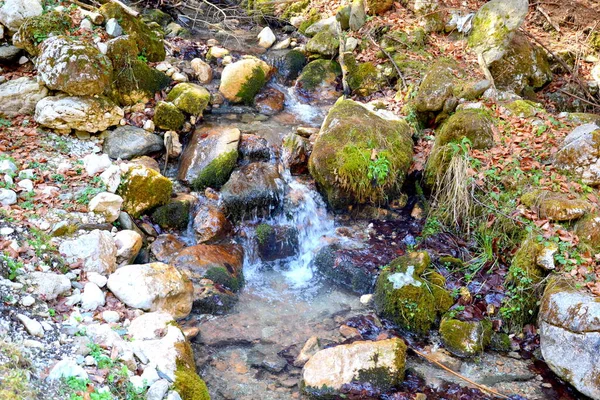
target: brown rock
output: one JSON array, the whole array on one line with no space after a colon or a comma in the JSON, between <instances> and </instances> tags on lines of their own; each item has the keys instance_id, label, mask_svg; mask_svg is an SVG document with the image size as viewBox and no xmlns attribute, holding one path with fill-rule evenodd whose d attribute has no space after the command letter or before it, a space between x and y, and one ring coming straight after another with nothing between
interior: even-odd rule
<instances>
[{"instance_id":1,"label":"brown rock","mask_svg":"<svg viewBox=\"0 0 600 400\"><path fill-rule=\"evenodd\" d=\"M284 94L280 91L273 88L267 88L255 96L254 102L257 109L259 113L267 115L273 115L278 113L283 110L285 98Z\"/></svg>"},{"instance_id":2,"label":"brown rock","mask_svg":"<svg viewBox=\"0 0 600 400\"><path fill-rule=\"evenodd\" d=\"M170 262L171 258L185 248L186 244L174 235L170 234L164 234L157 237L155 241L151 244L150 249L152 253L158 261L167 263Z\"/></svg>"},{"instance_id":3,"label":"brown rock","mask_svg":"<svg viewBox=\"0 0 600 400\"><path fill-rule=\"evenodd\" d=\"M197 235L196 236L199 243L213 243L222 239L231 231L232 227L230 223L227 219L224 213L220 211L218 207L207 204L200 205L200 207L194 219L193 225Z\"/></svg>"}]
</instances>

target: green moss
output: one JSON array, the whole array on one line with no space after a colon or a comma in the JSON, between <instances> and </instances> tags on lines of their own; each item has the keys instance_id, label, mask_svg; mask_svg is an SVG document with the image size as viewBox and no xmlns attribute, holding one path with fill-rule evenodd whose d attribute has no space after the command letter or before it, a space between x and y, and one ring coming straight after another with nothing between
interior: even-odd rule
<instances>
[{"instance_id":1,"label":"green moss","mask_svg":"<svg viewBox=\"0 0 600 400\"><path fill-rule=\"evenodd\" d=\"M491 338L489 346L490 349L498 352L502 352L506 353L511 351L512 347L511 340L508 334L500 332L493 332Z\"/></svg>"},{"instance_id":2,"label":"green moss","mask_svg":"<svg viewBox=\"0 0 600 400\"><path fill-rule=\"evenodd\" d=\"M170 78L165 74L150 67L145 63L139 60L132 60L123 66L115 76L109 96L121 105L132 105L138 103L145 103L151 99L156 93L166 88L170 82Z\"/></svg>"},{"instance_id":3,"label":"green moss","mask_svg":"<svg viewBox=\"0 0 600 400\"><path fill-rule=\"evenodd\" d=\"M596 213L590 213L577 222L575 226L575 234L579 237L580 241L589 246L596 251L600 250L600 215Z\"/></svg>"},{"instance_id":4,"label":"green moss","mask_svg":"<svg viewBox=\"0 0 600 400\"><path fill-rule=\"evenodd\" d=\"M17 47L21 48L28 52L30 55L35 56L39 54L39 45L52 34L63 34L67 32L71 26L72 21L68 14L54 11L39 16L28 18L20 27L13 37L13 44Z\"/></svg>"},{"instance_id":5,"label":"green moss","mask_svg":"<svg viewBox=\"0 0 600 400\"><path fill-rule=\"evenodd\" d=\"M341 76L341 67L337 62L323 59L319 59L311 62L306 65L298 79L298 83L302 89L309 90L314 90L324 82L331 81L335 81L336 77Z\"/></svg>"},{"instance_id":6,"label":"green moss","mask_svg":"<svg viewBox=\"0 0 600 400\"><path fill-rule=\"evenodd\" d=\"M216 158L202 170L196 179L192 183L192 187L197 190L202 190L208 187L218 189L226 183L237 163L238 155L238 150L233 150L229 152L222 154Z\"/></svg>"},{"instance_id":7,"label":"green moss","mask_svg":"<svg viewBox=\"0 0 600 400\"><path fill-rule=\"evenodd\" d=\"M210 100L210 93L204 87L190 83L180 83L174 87L168 95L166 101L171 102L182 111L192 115L201 115L204 110L207 106Z\"/></svg>"},{"instance_id":8,"label":"green moss","mask_svg":"<svg viewBox=\"0 0 600 400\"><path fill-rule=\"evenodd\" d=\"M142 15L142 21L148 24L152 22L157 23L162 29L166 28L169 23L173 22L173 18L168 14L158 9L154 9L144 8Z\"/></svg>"},{"instance_id":9,"label":"green moss","mask_svg":"<svg viewBox=\"0 0 600 400\"><path fill-rule=\"evenodd\" d=\"M299 25L298 30L303 34L305 34L306 30L315 23L319 21L321 19L318 13L316 8L313 8L309 13L306 20L305 20Z\"/></svg>"},{"instance_id":10,"label":"green moss","mask_svg":"<svg viewBox=\"0 0 600 400\"><path fill-rule=\"evenodd\" d=\"M129 35L136 41L139 51L151 62L159 62L164 60L166 55L163 40L153 31L139 18L135 17L128 13L119 5L111 2L103 5L99 10L106 20L113 18L117 19L123 29L125 34Z\"/></svg>"},{"instance_id":11,"label":"green moss","mask_svg":"<svg viewBox=\"0 0 600 400\"><path fill-rule=\"evenodd\" d=\"M335 56L338 52L340 43L338 37L333 33L326 29L319 32L312 38L307 42L306 47L306 51L313 53L317 53L321 55L331 57Z\"/></svg>"},{"instance_id":12,"label":"green moss","mask_svg":"<svg viewBox=\"0 0 600 400\"><path fill-rule=\"evenodd\" d=\"M491 115L485 110L475 109L459 110L448 118L436 134L435 146L443 146L449 143L460 143L463 138L469 138L472 149L484 149L492 147L494 144Z\"/></svg>"},{"instance_id":13,"label":"green moss","mask_svg":"<svg viewBox=\"0 0 600 400\"><path fill-rule=\"evenodd\" d=\"M172 189L172 182L158 172L143 166L133 166L124 175L117 192L124 200L122 209L130 214L132 217L137 218L145 212L168 203L171 197Z\"/></svg>"},{"instance_id":14,"label":"green moss","mask_svg":"<svg viewBox=\"0 0 600 400\"><path fill-rule=\"evenodd\" d=\"M185 116L174 104L161 101L158 104L155 109L155 112L153 120L156 126L161 129L168 130L178 131L182 128L185 121Z\"/></svg>"},{"instance_id":15,"label":"green moss","mask_svg":"<svg viewBox=\"0 0 600 400\"><path fill-rule=\"evenodd\" d=\"M437 272L430 271L426 275L427 281L431 283L430 288L432 294L434 298L434 303L439 313L444 313L448 310L454 305L454 300L450 294L445 287L446 280L442 275Z\"/></svg>"},{"instance_id":16,"label":"green moss","mask_svg":"<svg viewBox=\"0 0 600 400\"><path fill-rule=\"evenodd\" d=\"M0 339L0 352L4 361L0 365L0 399L12 400L31 399L37 398L38 391L30 381L30 377L32 373L30 370L30 363L23 355L19 349L12 344Z\"/></svg>"},{"instance_id":17,"label":"green moss","mask_svg":"<svg viewBox=\"0 0 600 400\"><path fill-rule=\"evenodd\" d=\"M252 104L255 96L262 88L266 82L266 75L264 70L259 66L253 67L252 73L248 79L242 85L238 93L237 92L237 97L244 103L248 105Z\"/></svg>"},{"instance_id":18,"label":"green moss","mask_svg":"<svg viewBox=\"0 0 600 400\"><path fill-rule=\"evenodd\" d=\"M520 117L529 118L534 117L537 113L545 111L541 105L541 104L526 100L516 100L504 106L514 115Z\"/></svg>"},{"instance_id":19,"label":"green moss","mask_svg":"<svg viewBox=\"0 0 600 400\"><path fill-rule=\"evenodd\" d=\"M187 201L174 201L170 203L160 207L155 210L152 215L152 220L163 228L171 228L183 230L187 228L189 220L190 208L191 204Z\"/></svg>"},{"instance_id":20,"label":"green moss","mask_svg":"<svg viewBox=\"0 0 600 400\"><path fill-rule=\"evenodd\" d=\"M454 86L457 81L457 77L460 73L458 66L455 60L446 58L441 58L429 69L422 82L414 102L415 102L416 111L420 113L429 113L442 111L446 102L454 93Z\"/></svg>"},{"instance_id":21,"label":"green moss","mask_svg":"<svg viewBox=\"0 0 600 400\"><path fill-rule=\"evenodd\" d=\"M183 362L177 361L175 376L174 388L183 400L210 400L210 396L206 384L198 375L195 371L193 366Z\"/></svg>"},{"instance_id":22,"label":"green moss","mask_svg":"<svg viewBox=\"0 0 600 400\"><path fill-rule=\"evenodd\" d=\"M330 111L317 138L309 162L309 171L316 181L320 191L325 195L328 202L332 207L339 209L351 204L379 204L398 196L407 171L412 161L412 140L410 136L410 128L404 120L386 120L369 111L359 104L349 100L340 99ZM378 159L387 160L388 166L387 174L381 176L377 179L368 176L372 165L371 156L373 150L377 152Z\"/></svg>"},{"instance_id":23,"label":"green moss","mask_svg":"<svg viewBox=\"0 0 600 400\"><path fill-rule=\"evenodd\" d=\"M258 226L255 231L256 237L259 244L263 244L266 243L270 236L274 231L273 227L267 224L263 223Z\"/></svg>"},{"instance_id":24,"label":"green moss","mask_svg":"<svg viewBox=\"0 0 600 400\"><path fill-rule=\"evenodd\" d=\"M392 8L393 4L393 0L367 0L367 4L369 12L369 14L374 15L378 15L382 14Z\"/></svg>"},{"instance_id":25,"label":"green moss","mask_svg":"<svg viewBox=\"0 0 600 400\"><path fill-rule=\"evenodd\" d=\"M310 0L303 0L299 1L295 1L288 4L281 15L282 19L289 20L291 17L303 14L306 11L310 4Z\"/></svg>"},{"instance_id":26,"label":"green moss","mask_svg":"<svg viewBox=\"0 0 600 400\"><path fill-rule=\"evenodd\" d=\"M476 14L472 22L473 27L471 33L468 38L468 45L471 47L476 47L485 43L490 43L501 44L510 33L508 29L504 24L501 18L497 18L495 14L489 12L488 7L482 7Z\"/></svg>"},{"instance_id":27,"label":"green moss","mask_svg":"<svg viewBox=\"0 0 600 400\"><path fill-rule=\"evenodd\" d=\"M471 357L479 354L483 352L490 342L492 333L490 321L462 321L454 319L443 319L440 325L439 331L443 342L446 349L452 353L460 357Z\"/></svg>"},{"instance_id":28,"label":"green moss","mask_svg":"<svg viewBox=\"0 0 600 400\"><path fill-rule=\"evenodd\" d=\"M362 96L367 96L381 89L383 85L383 83L379 76L377 69L374 64L369 62L361 63L357 63L355 57L350 53L345 53L343 56L345 65L347 69L347 81L349 86L353 91Z\"/></svg>"},{"instance_id":29,"label":"green moss","mask_svg":"<svg viewBox=\"0 0 600 400\"><path fill-rule=\"evenodd\" d=\"M344 5L346 6L341 6L338 10L336 14L336 20L339 21L341 29L344 30L348 30L350 26L349 27L349 22L351 11L351 6L349 5Z\"/></svg>"},{"instance_id":30,"label":"green moss","mask_svg":"<svg viewBox=\"0 0 600 400\"><path fill-rule=\"evenodd\" d=\"M238 291L242 288L244 280L242 274L236 276L223 267L213 267L209 268L205 274L205 278L209 279L214 282L222 285L234 292Z\"/></svg>"}]
</instances>

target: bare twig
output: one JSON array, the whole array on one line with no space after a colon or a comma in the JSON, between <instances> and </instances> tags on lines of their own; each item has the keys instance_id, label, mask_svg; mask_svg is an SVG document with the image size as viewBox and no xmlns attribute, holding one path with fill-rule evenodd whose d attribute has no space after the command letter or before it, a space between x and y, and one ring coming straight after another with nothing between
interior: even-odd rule
<instances>
[{"instance_id":1,"label":"bare twig","mask_svg":"<svg viewBox=\"0 0 600 400\"><path fill-rule=\"evenodd\" d=\"M473 385L481 390L489 393L497 397L504 399L508 399L509 397L502 394L486 386L477 383L445 366L445 365L433 359L426 354L411 347L410 348L411 350L424 359L429 362L439 367L453 375Z\"/></svg>"},{"instance_id":2,"label":"bare twig","mask_svg":"<svg viewBox=\"0 0 600 400\"><path fill-rule=\"evenodd\" d=\"M597 103L591 102L576 95L572 93L566 91L562 89L558 88L557 90L567 95L577 99L586 103L587 104L597 108L600 108L600 103Z\"/></svg>"},{"instance_id":3,"label":"bare twig","mask_svg":"<svg viewBox=\"0 0 600 400\"><path fill-rule=\"evenodd\" d=\"M384 53L391 62L392 63L402 82L402 88L405 89L407 88L407 84L405 78L400 69L389 53L381 46L374 39L369 33L368 37L371 42Z\"/></svg>"},{"instance_id":4,"label":"bare twig","mask_svg":"<svg viewBox=\"0 0 600 400\"><path fill-rule=\"evenodd\" d=\"M95 10L95 7L91 5L83 3L77 0L67 0L70 2L76 5L85 10L91 11Z\"/></svg>"},{"instance_id":5,"label":"bare twig","mask_svg":"<svg viewBox=\"0 0 600 400\"><path fill-rule=\"evenodd\" d=\"M347 72L348 74L347 66L344 59L344 56L346 52L345 41L345 37L342 32L341 25L340 21L336 21L336 32L338 36L339 42L339 62L342 72L342 81L343 91L345 95L349 95L351 92L347 79Z\"/></svg>"},{"instance_id":6,"label":"bare twig","mask_svg":"<svg viewBox=\"0 0 600 400\"><path fill-rule=\"evenodd\" d=\"M561 32L560 29L559 25L553 22L550 17L548 13L543 9L541 5L538 5L536 8L537 11L545 17L550 24L556 31L560 33Z\"/></svg>"}]
</instances>

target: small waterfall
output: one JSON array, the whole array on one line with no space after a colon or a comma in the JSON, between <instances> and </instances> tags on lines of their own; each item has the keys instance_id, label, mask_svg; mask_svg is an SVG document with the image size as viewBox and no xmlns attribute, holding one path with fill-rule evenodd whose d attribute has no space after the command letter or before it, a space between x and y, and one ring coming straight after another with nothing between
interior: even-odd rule
<instances>
[{"instance_id":1,"label":"small waterfall","mask_svg":"<svg viewBox=\"0 0 600 400\"><path fill-rule=\"evenodd\" d=\"M326 110L312 104L303 103L298 97L298 94L295 86L284 86L277 83L272 83L269 85L285 94L285 110L290 113L295 115L298 119L304 123L317 126L321 124L326 114Z\"/></svg>"}]
</instances>

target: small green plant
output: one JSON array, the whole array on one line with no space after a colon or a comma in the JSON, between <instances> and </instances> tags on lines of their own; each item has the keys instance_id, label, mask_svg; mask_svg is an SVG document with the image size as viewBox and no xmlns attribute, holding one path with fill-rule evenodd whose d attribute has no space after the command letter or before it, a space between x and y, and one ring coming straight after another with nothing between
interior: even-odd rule
<instances>
[{"instance_id":1,"label":"small green plant","mask_svg":"<svg viewBox=\"0 0 600 400\"><path fill-rule=\"evenodd\" d=\"M391 163L387 157L380 155L379 154L375 160L371 160L368 166L368 171L367 176L370 180L375 181L379 185L383 185L388 176L390 172Z\"/></svg>"},{"instance_id":2,"label":"small green plant","mask_svg":"<svg viewBox=\"0 0 600 400\"><path fill-rule=\"evenodd\" d=\"M55 317L56 315L56 310L52 308L50 308L48 309L48 313L51 317Z\"/></svg>"},{"instance_id":3,"label":"small green plant","mask_svg":"<svg viewBox=\"0 0 600 400\"><path fill-rule=\"evenodd\" d=\"M139 54L137 57L138 60L142 62L147 63L148 61L147 56L143 54Z\"/></svg>"},{"instance_id":4,"label":"small green plant","mask_svg":"<svg viewBox=\"0 0 600 400\"><path fill-rule=\"evenodd\" d=\"M114 364L113 360L108 356L103 353L102 349L99 345L95 344L88 344L88 348L90 349L90 355L95 359L97 363L97 367L101 369L106 368L111 368Z\"/></svg>"},{"instance_id":5,"label":"small green plant","mask_svg":"<svg viewBox=\"0 0 600 400\"><path fill-rule=\"evenodd\" d=\"M14 281L18 274L18 270L24 267L23 263L15 260L7 253L3 253L5 254L0 254L0 264L4 264L7 268L8 275L7 278L12 281Z\"/></svg>"},{"instance_id":6,"label":"small green plant","mask_svg":"<svg viewBox=\"0 0 600 400\"><path fill-rule=\"evenodd\" d=\"M51 174L51 179L56 182L61 183L65 181L66 179L67 178L63 175L61 174L53 174L52 176Z\"/></svg>"},{"instance_id":7,"label":"small green plant","mask_svg":"<svg viewBox=\"0 0 600 400\"><path fill-rule=\"evenodd\" d=\"M12 122L11 121L4 118L0 118L0 128L8 127L12 126Z\"/></svg>"}]
</instances>

